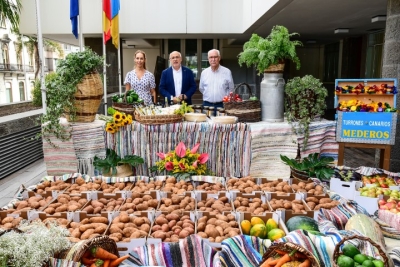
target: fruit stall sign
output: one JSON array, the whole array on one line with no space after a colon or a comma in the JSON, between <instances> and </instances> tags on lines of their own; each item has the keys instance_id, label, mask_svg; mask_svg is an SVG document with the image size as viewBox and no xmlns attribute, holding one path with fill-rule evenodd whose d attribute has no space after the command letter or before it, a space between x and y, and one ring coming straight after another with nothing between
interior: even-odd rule
<instances>
[{"instance_id":1,"label":"fruit stall sign","mask_svg":"<svg viewBox=\"0 0 400 267\"><path fill-rule=\"evenodd\" d=\"M336 138L338 142L366 143L373 144L381 144L394 145L396 132L397 112L344 112L338 111Z\"/></svg>"}]
</instances>

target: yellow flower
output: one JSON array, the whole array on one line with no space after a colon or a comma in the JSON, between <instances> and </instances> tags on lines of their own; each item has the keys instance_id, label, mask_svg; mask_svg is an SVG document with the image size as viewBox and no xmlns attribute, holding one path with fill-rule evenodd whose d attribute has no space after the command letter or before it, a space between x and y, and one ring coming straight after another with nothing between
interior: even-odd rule
<instances>
[{"instance_id":1,"label":"yellow flower","mask_svg":"<svg viewBox=\"0 0 400 267\"><path fill-rule=\"evenodd\" d=\"M127 117L125 113L122 113L121 115L121 119L124 120L126 120Z\"/></svg>"},{"instance_id":2,"label":"yellow flower","mask_svg":"<svg viewBox=\"0 0 400 267\"><path fill-rule=\"evenodd\" d=\"M357 106L351 106L350 110L352 111L356 111L357 110Z\"/></svg>"},{"instance_id":3,"label":"yellow flower","mask_svg":"<svg viewBox=\"0 0 400 267\"><path fill-rule=\"evenodd\" d=\"M115 122L116 121L120 121L122 116L122 114L121 113L117 111L118 112L115 112L113 116Z\"/></svg>"}]
</instances>

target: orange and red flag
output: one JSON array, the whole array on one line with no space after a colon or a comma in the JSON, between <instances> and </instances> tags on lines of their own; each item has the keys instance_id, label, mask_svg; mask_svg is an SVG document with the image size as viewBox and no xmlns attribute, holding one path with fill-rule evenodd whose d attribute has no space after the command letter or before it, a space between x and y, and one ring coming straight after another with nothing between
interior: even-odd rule
<instances>
[{"instance_id":1,"label":"orange and red flag","mask_svg":"<svg viewBox=\"0 0 400 267\"><path fill-rule=\"evenodd\" d=\"M103 0L103 25L104 43L105 43L110 39L112 38L112 42L117 49L118 49L119 45L119 16L120 4L120 0Z\"/></svg>"}]
</instances>

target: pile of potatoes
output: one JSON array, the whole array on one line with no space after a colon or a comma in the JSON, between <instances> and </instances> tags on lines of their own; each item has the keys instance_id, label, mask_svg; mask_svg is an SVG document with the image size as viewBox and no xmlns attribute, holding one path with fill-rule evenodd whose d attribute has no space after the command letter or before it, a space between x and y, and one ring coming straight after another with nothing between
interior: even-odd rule
<instances>
[{"instance_id":1,"label":"pile of potatoes","mask_svg":"<svg viewBox=\"0 0 400 267\"><path fill-rule=\"evenodd\" d=\"M238 191L246 193L250 193L254 191L261 191L261 189L259 185L257 185L256 180L253 178L249 176L242 178L229 178L226 184L228 190L231 190Z\"/></svg>"},{"instance_id":2,"label":"pile of potatoes","mask_svg":"<svg viewBox=\"0 0 400 267\"><path fill-rule=\"evenodd\" d=\"M58 226L62 227L67 228L70 223L70 221L68 219L59 217L49 217L45 218L42 220L41 217L40 217L33 220L31 221L41 221L44 223L51 222L55 222Z\"/></svg>"},{"instance_id":3,"label":"pile of potatoes","mask_svg":"<svg viewBox=\"0 0 400 267\"><path fill-rule=\"evenodd\" d=\"M180 212L187 211L194 211L196 207L196 203L195 199L188 195L182 195L172 194L171 198L165 197L161 198L160 203L160 205L158 209L160 211L166 211L170 213L174 211Z\"/></svg>"},{"instance_id":4,"label":"pile of potatoes","mask_svg":"<svg viewBox=\"0 0 400 267\"><path fill-rule=\"evenodd\" d=\"M0 221L0 229L11 229L17 227L23 219L22 217L18 217L16 218L7 216L1 220Z\"/></svg>"},{"instance_id":5,"label":"pile of potatoes","mask_svg":"<svg viewBox=\"0 0 400 267\"><path fill-rule=\"evenodd\" d=\"M192 191L195 189L194 188L191 182L186 182L182 180L178 182L177 182L175 177L168 177L165 182L165 184L163 188L161 190L165 192L171 192L174 194L183 194L188 191Z\"/></svg>"},{"instance_id":6,"label":"pile of potatoes","mask_svg":"<svg viewBox=\"0 0 400 267\"><path fill-rule=\"evenodd\" d=\"M106 198L102 197L104 198L100 198L97 200L90 200L89 203L81 210L86 212L89 214L100 214L101 212L110 211L118 211L121 207L125 200L125 199L121 197L116 199L112 198Z\"/></svg>"},{"instance_id":7,"label":"pile of potatoes","mask_svg":"<svg viewBox=\"0 0 400 267\"><path fill-rule=\"evenodd\" d=\"M273 192L280 194L293 193L293 191L290 185L286 181L282 181L274 180L275 181L271 181L264 183L260 184L260 187L262 191Z\"/></svg>"},{"instance_id":8,"label":"pile of potatoes","mask_svg":"<svg viewBox=\"0 0 400 267\"><path fill-rule=\"evenodd\" d=\"M224 196L223 197L219 197L218 199L213 198L209 198L197 202L197 210L205 212L209 212L212 214L221 214L226 211L232 211L232 205L230 202L228 197Z\"/></svg>"},{"instance_id":9,"label":"pile of potatoes","mask_svg":"<svg viewBox=\"0 0 400 267\"><path fill-rule=\"evenodd\" d=\"M49 196L45 198L44 197L40 195L35 195L37 196L32 196L25 200L19 201L14 204L15 205L15 209L8 209L8 212L13 213L19 213L20 211L35 210L42 210L49 205L49 203L53 201L53 197Z\"/></svg>"},{"instance_id":10,"label":"pile of potatoes","mask_svg":"<svg viewBox=\"0 0 400 267\"><path fill-rule=\"evenodd\" d=\"M100 216L86 218L79 222L70 222L68 229L70 233L69 240L72 242L77 242L95 237L104 234L108 226L109 222L107 218Z\"/></svg>"},{"instance_id":11,"label":"pile of potatoes","mask_svg":"<svg viewBox=\"0 0 400 267\"><path fill-rule=\"evenodd\" d=\"M151 222L147 217L143 216L131 216L125 212L121 212L118 216L113 219L107 232L108 236L116 242L130 242L131 239L138 238L145 238L149 234Z\"/></svg>"},{"instance_id":12,"label":"pile of potatoes","mask_svg":"<svg viewBox=\"0 0 400 267\"><path fill-rule=\"evenodd\" d=\"M42 210L47 214L54 215L60 215L61 212L68 212L66 211L72 212L77 211L82 209L84 205L88 203L88 201L86 198L82 198L79 196L71 196L67 194L60 194L59 196L46 207Z\"/></svg>"},{"instance_id":13,"label":"pile of potatoes","mask_svg":"<svg viewBox=\"0 0 400 267\"><path fill-rule=\"evenodd\" d=\"M233 237L237 235L240 235L240 231L238 223L235 218L234 214L229 214L225 215L221 214L212 215L204 216L200 217L197 221L197 234L203 238L207 238L211 242L215 242L219 243L228 238Z\"/></svg>"},{"instance_id":14,"label":"pile of potatoes","mask_svg":"<svg viewBox=\"0 0 400 267\"><path fill-rule=\"evenodd\" d=\"M319 210L320 208L329 209L335 207L341 203L338 201L333 200L328 197L318 197L320 198L314 197L307 197L305 200L307 205L308 205L311 210Z\"/></svg>"},{"instance_id":15,"label":"pile of potatoes","mask_svg":"<svg viewBox=\"0 0 400 267\"><path fill-rule=\"evenodd\" d=\"M196 186L196 190L209 192L212 193L217 193L222 191L226 191L226 190L225 186L221 183L217 182L218 183L213 183L201 182Z\"/></svg>"},{"instance_id":16,"label":"pile of potatoes","mask_svg":"<svg viewBox=\"0 0 400 267\"><path fill-rule=\"evenodd\" d=\"M137 181L134 186L131 190L132 192L141 193L147 193L153 190L159 190L162 188L163 182L164 181L151 181L147 182L143 181Z\"/></svg>"},{"instance_id":17,"label":"pile of potatoes","mask_svg":"<svg viewBox=\"0 0 400 267\"><path fill-rule=\"evenodd\" d=\"M141 194L137 192L133 192L131 197L127 198L124 204L123 203L119 210L131 214L136 211L140 211L153 210L157 209L158 205L158 200L153 198L151 195L147 194Z\"/></svg>"},{"instance_id":18,"label":"pile of potatoes","mask_svg":"<svg viewBox=\"0 0 400 267\"><path fill-rule=\"evenodd\" d=\"M315 195L313 196L323 195L325 194L322 186L320 185L315 185L315 183L313 182L306 183L302 181L297 183L293 183L292 186L293 190L297 193L301 193L302 192L307 193L307 195Z\"/></svg>"},{"instance_id":19,"label":"pile of potatoes","mask_svg":"<svg viewBox=\"0 0 400 267\"><path fill-rule=\"evenodd\" d=\"M176 242L180 239L186 238L188 236L195 233L195 223L191 220L189 215L176 212L171 213L167 214L162 213L155 218L154 223L152 227L150 236L154 238L158 238L165 242Z\"/></svg>"},{"instance_id":20,"label":"pile of potatoes","mask_svg":"<svg viewBox=\"0 0 400 267\"><path fill-rule=\"evenodd\" d=\"M71 186L71 183L65 183L64 181L60 180L56 181L44 181L44 182L37 185L36 188L36 193L40 194L44 194L47 191L62 191L66 189Z\"/></svg>"},{"instance_id":21,"label":"pile of potatoes","mask_svg":"<svg viewBox=\"0 0 400 267\"><path fill-rule=\"evenodd\" d=\"M303 201L301 200L292 200L292 201L284 199L278 199L272 198L269 202L270 205L273 211L280 210L293 210L293 213L304 213L306 210L306 208Z\"/></svg>"},{"instance_id":22,"label":"pile of potatoes","mask_svg":"<svg viewBox=\"0 0 400 267\"><path fill-rule=\"evenodd\" d=\"M251 198L240 197L236 197L236 198L233 202L234 207L236 211L241 212L249 212L256 215L259 215L265 212L269 211L269 207L267 203L263 203L262 199L257 197Z\"/></svg>"}]
</instances>

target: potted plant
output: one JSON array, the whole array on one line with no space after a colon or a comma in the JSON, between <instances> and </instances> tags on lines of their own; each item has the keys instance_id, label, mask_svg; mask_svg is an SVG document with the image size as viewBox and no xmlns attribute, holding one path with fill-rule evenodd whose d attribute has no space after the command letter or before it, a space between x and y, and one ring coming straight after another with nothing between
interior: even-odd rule
<instances>
[{"instance_id":1,"label":"potted plant","mask_svg":"<svg viewBox=\"0 0 400 267\"><path fill-rule=\"evenodd\" d=\"M314 78L312 75L307 75L301 78L296 77L288 81L285 86L285 116L288 122L292 124L294 132L297 134L303 134L304 136L303 151L306 147L309 135L309 125L315 118L323 115L327 107L326 104L326 99L328 92L319 79Z\"/></svg>"},{"instance_id":2,"label":"potted plant","mask_svg":"<svg viewBox=\"0 0 400 267\"><path fill-rule=\"evenodd\" d=\"M133 175L132 168L140 164L144 163L143 158L135 155L128 155L123 158L117 155L114 150L108 148L106 151L106 158L102 159L96 156L94 158L93 164L96 170L101 171L103 176L113 176L124 177L128 176Z\"/></svg>"},{"instance_id":3,"label":"potted plant","mask_svg":"<svg viewBox=\"0 0 400 267\"><path fill-rule=\"evenodd\" d=\"M296 53L296 47L302 45L301 41L294 40L290 40L291 37L299 33L290 33L286 27L279 25L275 25L272 29L270 34L265 38L253 33L251 37L243 46L243 51L238 56L240 65L246 64L248 67L255 66L259 74L265 72L283 72L284 59L292 60L296 64L296 68L300 69L300 61ZM276 65L278 64L283 65L279 70L271 69L273 70L267 70L272 65Z\"/></svg>"},{"instance_id":4,"label":"potted plant","mask_svg":"<svg viewBox=\"0 0 400 267\"><path fill-rule=\"evenodd\" d=\"M93 121L98 108L101 102L103 91L101 78L99 74L104 65L104 58L88 48L84 49L86 51L71 53L57 63L56 75L47 81L45 81L47 95L46 100L47 106L46 113L41 116L42 130L42 134L49 133L53 134L57 138L63 140L70 140L70 135L60 123L60 117L66 115L70 121L76 121L77 108L82 107L87 107L87 103L92 106L91 108L96 111L92 115ZM51 143L49 137L44 136L46 140ZM86 96L83 94L87 92Z\"/></svg>"},{"instance_id":5,"label":"potted plant","mask_svg":"<svg viewBox=\"0 0 400 267\"><path fill-rule=\"evenodd\" d=\"M309 177L316 177L322 181L326 181L330 179L334 174L334 169L329 165L334 162L334 158L321 156L317 153L311 153L307 157L300 160L294 159L290 159L286 156L280 155L281 160L287 165L291 167L291 174L296 178L302 179L306 179Z\"/></svg>"}]
</instances>

